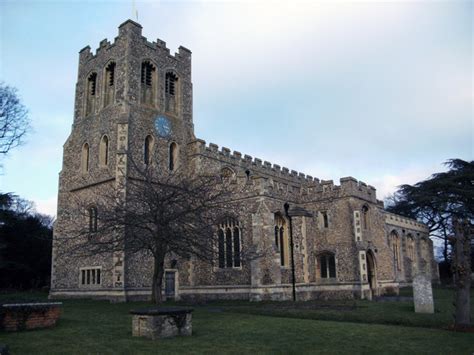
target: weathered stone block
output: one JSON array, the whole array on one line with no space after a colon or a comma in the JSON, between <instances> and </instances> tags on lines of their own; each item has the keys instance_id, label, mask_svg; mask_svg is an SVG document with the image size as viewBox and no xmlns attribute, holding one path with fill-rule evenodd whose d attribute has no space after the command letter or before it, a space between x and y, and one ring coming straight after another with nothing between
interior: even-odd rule
<instances>
[{"instance_id":1,"label":"weathered stone block","mask_svg":"<svg viewBox=\"0 0 474 355\"><path fill-rule=\"evenodd\" d=\"M419 274L414 277L413 283L414 305L416 313L434 313L434 307L432 290L431 279L430 277L424 274Z\"/></svg>"},{"instance_id":2,"label":"weathered stone block","mask_svg":"<svg viewBox=\"0 0 474 355\"><path fill-rule=\"evenodd\" d=\"M132 335L138 337L145 337L153 340L161 338L166 338L178 336L192 336L192 313L193 309L189 308L146 308L144 309L133 310L129 313L133 314L132 323Z\"/></svg>"}]
</instances>

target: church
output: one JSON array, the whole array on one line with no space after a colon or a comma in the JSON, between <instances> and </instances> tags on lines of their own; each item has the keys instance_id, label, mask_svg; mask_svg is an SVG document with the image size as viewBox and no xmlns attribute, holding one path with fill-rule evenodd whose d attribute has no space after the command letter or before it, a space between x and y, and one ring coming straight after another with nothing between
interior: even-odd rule
<instances>
[{"instance_id":1,"label":"church","mask_svg":"<svg viewBox=\"0 0 474 355\"><path fill-rule=\"evenodd\" d=\"M389 293L397 293L400 287L410 284L415 274L423 273L437 279L437 268L427 227L418 221L385 212L382 201L377 200L375 188L351 177L342 177L337 184L330 180L322 180L255 157L195 138L192 109L193 91L191 76L191 51L181 46L173 56L162 39L151 42L142 36L142 26L130 19L119 26L119 33L112 43L104 39L94 54L88 45L80 51L72 130L63 148L63 165L59 176L58 213L54 231L53 253L50 298L100 298L118 301L148 299L151 294L152 261L135 254L128 254L126 250L97 255L71 258L61 252L57 239L63 236L72 220L83 217L72 215L71 202L78 197L90 199L88 228L97 228L97 208L93 207L94 199L103 188L119 183L124 187L133 167L130 161L141 161L146 165L151 156L159 157L160 169L172 169L179 164L196 174L205 172L227 177L238 187L233 197L241 202L231 218L222 221L215 229L219 244L219 261L213 265L196 260L168 260L165 266L164 289L167 298L179 300L213 300L217 299L262 300L287 300L292 298L293 284L298 300L349 298L366 298ZM250 262L240 259L240 253L252 245L260 245L271 252ZM305 213L289 215L285 205Z\"/></svg>"}]
</instances>

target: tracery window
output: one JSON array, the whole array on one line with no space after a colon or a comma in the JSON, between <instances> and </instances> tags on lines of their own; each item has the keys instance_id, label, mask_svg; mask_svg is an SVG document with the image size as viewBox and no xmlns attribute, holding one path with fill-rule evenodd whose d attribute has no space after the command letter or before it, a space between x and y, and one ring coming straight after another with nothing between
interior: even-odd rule
<instances>
[{"instance_id":1,"label":"tracery window","mask_svg":"<svg viewBox=\"0 0 474 355\"><path fill-rule=\"evenodd\" d=\"M280 214L278 212L275 216L275 223L274 230L275 244L277 249L280 254L280 262L281 266L289 266L289 243L287 227L285 218Z\"/></svg>"},{"instance_id":2,"label":"tracery window","mask_svg":"<svg viewBox=\"0 0 474 355\"><path fill-rule=\"evenodd\" d=\"M141 102L148 105L155 105L156 91L157 82L156 75L156 67L149 61L143 61L141 68Z\"/></svg>"},{"instance_id":3,"label":"tracery window","mask_svg":"<svg viewBox=\"0 0 474 355\"><path fill-rule=\"evenodd\" d=\"M85 115L87 116L93 113L94 113L95 109L96 97L97 97L96 93L97 89L97 73L94 72L89 75L87 79L86 86L86 111Z\"/></svg>"},{"instance_id":4,"label":"tracery window","mask_svg":"<svg viewBox=\"0 0 474 355\"><path fill-rule=\"evenodd\" d=\"M108 165L109 155L109 140L106 134L101 139L99 150L99 164L103 167Z\"/></svg>"},{"instance_id":5,"label":"tracery window","mask_svg":"<svg viewBox=\"0 0 474 355\"><path fill-rule=\"evenodd\" d=\"M317 259L319 266L318 270L320 279L321 278L327 279L330 278L336 278L336 270L335 257L334 253L327 252L320 254Z\"/></svg>"},{"instance_id":6,"label":"tracery window","mask_svg":"<svg viewBox=\"0 0 474 355\"><path fill-rule=\"evenodd\" d=\"M108 107L107 106L114 103L115 97L115 73L116 63L114 62L110 62L106 67L105 71L104 94L104 107Z\"/></svg>"},{"instance_id":7,"label":"tracery window","mask_svg":"<svg viewBox=\"0 0 474 355\"><path fill-rule=\"evenodd\" d=\"M84 143L82 148L81 157L81 169L83 173L85 173L89 171L89 147L88 143Z\"/></svg>"},{"instance_id":8,"label":"tracery window","mask_svg":"<svg viewBox=\"0 0 474 355\"><path fill-rule=\"evenodd\" d=\"M218 239L218 268L237 268L241 267L241 239L242 237L239 222L232 218L226 218L218 227L217 235Z\"/></svg>"},{"instance_id":9,"label":"tracery window","mask_svg":"<svg viewBox=\"0 0 474 355\"><path fill-rule=\"evenodd\" d=\"M171 112L177 112L177 84L178 78L176 74L172 72L167 72L165 76L165 107L166 111Z\"/></svg>"}]
</instances>

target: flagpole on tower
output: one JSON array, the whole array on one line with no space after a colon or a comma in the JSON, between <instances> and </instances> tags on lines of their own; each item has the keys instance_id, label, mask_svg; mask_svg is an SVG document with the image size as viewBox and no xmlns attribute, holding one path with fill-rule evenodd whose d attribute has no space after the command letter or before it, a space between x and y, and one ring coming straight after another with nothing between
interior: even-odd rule
<instances>
[{"instance_id":1,"label":"flagpole on tower","mask_svg":"<svg viewBox=\"0 0 474 355\"><path fill-rule=\"evenodd\" d=\"M137 11L135 0L133 0L132 3L132 16L134 15L136 19L136 22L138 22L138 9Z\"/></svg>"}]
</instances>

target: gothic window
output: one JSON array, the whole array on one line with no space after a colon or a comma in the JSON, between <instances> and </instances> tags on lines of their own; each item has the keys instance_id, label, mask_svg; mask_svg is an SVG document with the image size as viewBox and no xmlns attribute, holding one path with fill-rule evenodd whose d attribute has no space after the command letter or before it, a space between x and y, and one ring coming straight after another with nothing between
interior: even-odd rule
<instances>
[{"instance_id":1,"label":"gothic window","mask_svg":"<svg viewBox=\"0 0 474 355\"><path fill-rule=\"evenodd\" d=\"M108 165L109 155L109 142L108 138L105 134L101 139L99 150L99 164L103 167L107 166Z\"/></svg>"},{"instance_id":2,"label":"gothic window","mask_svg":"<svg viewBox=\"0 0 474 355\"><path fill-rule=\"evenodd\" d=\"M325 279L332 278L336 278L336 273L335 256L333 253L325 252L327 253L320 254L318 257L318 261L319 267L318 269L319 273L319 277Z\"/></svg>"},{"instance_id":3,"label":"gothic window","mask_svg":"<svg viewBox=\"0 0 474 355\"><path fill-rule=\"evenodd\" d=\"M87 116L94 113L97 94L97 73L92 73L88 76L86 84L86 116Z\"/></svg>"},{"instance_id":4,"label":"gothic window","mask_svg":"<svg viewBox=\"0 0 474 355\"><path fill-rule=\"evenodd\" d=\"M397 232L394 229L390 234L389 239L393 255L393 258L395 266L397 270L401 270L400 249L400 239Z\"/></svg>"},{"instance_id":5,"label":"gothic window","mask_svg":"<svg viewBox=\"0 0 474 355\"><path fill-rule=\"evenodd\" d=\"M89 207L88 212L89 228L89 232L94 233L92 232L97 232L97 218L98 220L97 208L95 207Z\"/></svg>"},{"instance_id":6,"label":"gothic window","mask_svg":"<svg viewBox=\"0 0 474 355\"><path fill-rule=\"evenodd\" d=\"M101 283L101 268L99 267L96 267L92 268L81 268L80 271L80 285L100 285Z\"/></svg>"},{"instance_id":7,"label":"gothic window","mask_svg":"<svg viewBox=\"0 0 474 355\"><path fill-rule=\"evenodd\" d=\"M178 148L177 144L173 142L173 143L170 144L169 149L169 170L172 171L176 169L177 168L178 158Z\"/></svg>"},{"instance_id":8,"label":"gothic window","mask_svg":"<svg viewBox=\"0 0 474 355\"><path fill-rule=\"evenodd\" d=\"M144 163L147 165L151 164L152 160L153 142L153 138L151 135L147 135L149 136L146 136L144 146L144 157L143 155Z\"/></svg>"},{"instance_id":9,"label":"gothic window","mask_svg":"<svg viewBox=\"0 0 474 355\"><path fill-rule=\"evenodd\" d=\"M241 267L241 229L238 221L231 218L226 218L218 227L217 235L218 241L218 268L236 268Z\"/></svg>"},{"instance_id":10,"label":"gothic window","mask_svg":"<svg viewBox=\"0 0 474 355\"><path fill-rule=\"evenodd\" d=\"M167 72L165 76L165 107L166 111L174 113L178 112L177 111L177 85L178 77L172 72Z\"/></svg>"},{"instance_id":11,"label":"gothic window","mask_svg":"<svg viewBox=\"0 0 474 355\"><path fill-rule=\"evenodd\" d=\"M152 106L155 104L156 90L157 83L156 76L156 67L149 61L143 61L141 68L141 103Z\"/></svg>"},{"instance_id":12,"label":"gothic window","mask_svg":"<svg viewBox=\"0 0 474 355\"><path fill-rule=\"evenodd\" d=\"M368 215L369 211L368 207L365 204L362 208L362 223L363 229L367 230L369 226L369 219Z\"/></svg>"},{"instance_id":13,"label":"gothic window","mask_svg":"<svg viewBox=\"0 0 474 355\"><path fill-rule=\"evenodd\" d=\"M275 225L274 229L275 235L275 245L277 249L280 254L280 262L281 266L289 266L289 251L288 234L287 230L286 221L278 212L275 216Z\"/></svg>"},{"instance_id":14,"label":"gothic window","mask_svg":"<svg viewBox=\"0 0 474 355\"><path fill-rule=\"evenodd\" d=\"M81 169L83 173L85 173L89 171L89 147L88 143L84 143L82 148L81 159Z\"/></svg>"},{"instance_id":15,"label":"gothic window","mask_svg":"<svg viewBox=\"0 0 474 355\"><path fill-rule=\"evenodd\" d=\"M106 67L105 71L104 94L104 107L106 107L111 104L113 104L115 99L115 73L116 63L114 62L110 62Z\"/></svg>"},{"instance_id":16,"label":"gothic window","mask_svg":"<svg viewBox=\"0 0 474 355\"><path fill-rule=\"evenodd\" d=\"M408 234L407 237L407 254L409 258L413 261L415 260L415 244L413 236L410 234Z\"/></svg>"}]
</instances>

